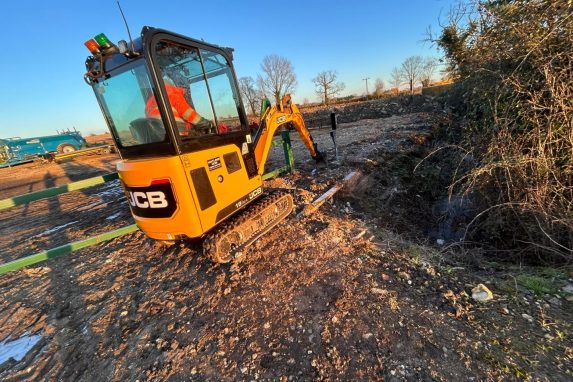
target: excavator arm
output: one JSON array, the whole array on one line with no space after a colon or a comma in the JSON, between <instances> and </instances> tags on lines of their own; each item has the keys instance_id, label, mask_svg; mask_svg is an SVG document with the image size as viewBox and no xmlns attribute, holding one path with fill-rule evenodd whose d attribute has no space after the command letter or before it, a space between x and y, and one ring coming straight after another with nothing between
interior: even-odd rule
<instances>
[{"instance_id":1,"label":"excavator arm","mask_svg":"<svg viewBox=\"0 0 573 382\"><path fill-rule=\"evenodd\" d=\"M256 202L256 207L247 209L235 217L227 221L214 232L209 234L204 241L204 251L215 263L226 263L243 255L243 249L247 247L259 237L270 230L291 213L294 208L294 199L290 193L282 191L272 191ZM286 124L292 124L299 133L302 140L313 158L317 161L324 160L323 155L318 151L317 147L305 125L304 120L297 106L291 102L291 97L287 94L278 105L271 106L269 101L265 100L262 109L261 123L252 135L255 159L258 166L258 174L263 175L274 135L279 128Z\"/></svg>"},{"instance_id":2,"label":"excavator arm","mask_svg":"<svg viewBox=\"0 0 573 382\"><path fill-rule=\"evenodd\" d=\"M297 106L293 103L289 94L285 94L280 104L271 107L267 107L262 116L261 121L254 137L254 151L259 175L264 174L266 161L267 161L274 135L281 126L291 123L299 134L304 144L309 151L312 158L319 162L324 160L323 154L318 151L317 146L312 137L305 124L304 119Z\"/></svg>"}]
</instances>

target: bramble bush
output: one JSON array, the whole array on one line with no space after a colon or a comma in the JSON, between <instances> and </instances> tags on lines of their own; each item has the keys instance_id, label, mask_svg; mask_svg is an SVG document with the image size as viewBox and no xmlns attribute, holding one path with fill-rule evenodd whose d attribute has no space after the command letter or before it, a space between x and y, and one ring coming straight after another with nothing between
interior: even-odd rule
<instances>
[{"instance_id":1,"label":"bramble bush","mask_svg":"<svg viewBox=\"0 0 573 382\"><path fill-rule=\"evenodd\" d=\"M498 0L480 1L474 0L463 4L454 11L434 42L443 50L451 74L455 77L460 103L469 122L461 133L461 142L475 160L475 168L457 178L451 189L477 196L481 211L468 226L468 238L486 240L504 253L527 255L532 260L573 262L573 0Z\"/></svg>"}]
</instances>

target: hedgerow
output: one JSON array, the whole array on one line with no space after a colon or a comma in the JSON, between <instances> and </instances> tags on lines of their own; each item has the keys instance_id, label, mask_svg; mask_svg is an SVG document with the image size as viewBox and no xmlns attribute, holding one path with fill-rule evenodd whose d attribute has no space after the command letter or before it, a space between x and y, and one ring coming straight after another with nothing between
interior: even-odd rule
<instances>
[{"instance_id":1,"label":"hedgerow","mask_svg":"<svg viewBox=\"0 0 573 382\"><path fill-rule=\"evenodd\" d=\"M475 168L457 178L451 189L479 199L480 211L468 227L467 238L487 240L505 253L533 256L537 259L573 261L573 2L568 0L499 0L466 2L455 10L435 41L443 51L451 74L456 78L457 96L468 122L461 133L462 143L475 160Z\"/></svg>"}]
</instances>

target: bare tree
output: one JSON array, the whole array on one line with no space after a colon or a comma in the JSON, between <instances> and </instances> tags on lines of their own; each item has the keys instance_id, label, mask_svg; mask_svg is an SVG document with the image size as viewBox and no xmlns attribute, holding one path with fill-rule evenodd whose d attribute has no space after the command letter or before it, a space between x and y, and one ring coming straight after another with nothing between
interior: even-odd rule
<instances>
[{"instance_id":1,"label":"bare tree","mask_svg":"<svg viewBox=\"0 0 573 382\"><path fill-rule=\"evenodd\" d=\"M340 92L345 89L345 83L337 81L337 71L327 70L329 71L322 71L314 78L312 80L316 87L316 92L322 99L325 105L329 104L330 99Z\"/></svg>"},{"instance_id":2,"label":"bare tree","mask_svg":"<svg viewBox=\"0 0 573 382\"><path fill-rule=\"evenodd\" d=\"M397 94L402 83L402 74L400 70L396 67L394 67L391 72L390 79L390 83L392 87L396 89Z\"/></svg>"},{"instance_id":3,"label":"bare tree","mask_svg":"<svg viewBox=\"0 0 573 382\"><path fill-rule=\"evenodd\" d=\"M375 81L375 88L374 93L376 96L380 96L383 93L385 85L383 80L379 78L378 77Z\"/></svg>"},{"instance_id":4,"label":"bare tree","mask_svg":"<svg viewBox=\"0 0 573 382\"><path fill-rule=\"evenodd\" d=\"M253 78L249 76L239 78L239 85L241 94L243 97L243 99L248 106L251 112L251 115L257 115L257 106L261 99L262 95L260 91L257 87Z\"/></svg>"},{"instance_id":5,"label":"bare tree","mask_svg":"<svg viewBox=\"0 0 573 382\"><path fill-rule=\"evenodd\" d=\"M433 76L437 67L438 63L436 59L431 57L428 57L424 62L421 73L421 78L422 86L427 88L430 84Z\"/></svg>"},{"instance_id":6,"label":"bare tree","mask_svg":"<svg viewBox=\"0 0 573 382\"><path fill-rule=\"evenodd\" d=\"M424 59L420 56L410 56L402 63L401 70L404 79L409 85L410 93L413 94L414 85L421 81L421 77L424 64Z\"/></svg>"},{"instance_id":7,"label":"bare tree","mask_svg":"<svg viewBox=\"0 0 573 382\"><path fill-rule=\"evenodd\" d=\"M275 55L269 55L264 58L261 64L262 75L259 74L257 80L259 87L264 93L272 95L275 99L276 103L280 103L281 98L287 93L293 92L297 82L293 67L289 60L283 57Z\"/></svg>"}]
</instances>

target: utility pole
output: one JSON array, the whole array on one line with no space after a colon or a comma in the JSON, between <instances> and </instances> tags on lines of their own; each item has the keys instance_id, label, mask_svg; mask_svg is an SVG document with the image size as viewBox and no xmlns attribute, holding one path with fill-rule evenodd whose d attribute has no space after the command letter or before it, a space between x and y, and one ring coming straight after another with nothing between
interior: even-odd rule
<instances>
[{"instance_id":1,"label":"utility pole","mask_svg":"<svg viewBox=\"0 0 573 382\"><path fill-rule=\"evenodd\" d=\"M363 79L366 83L366 94L367 92L366 96L367 100L369 98L368 85L368 81L370 78L368 77Z\"/></svg>"}]
</instances>

